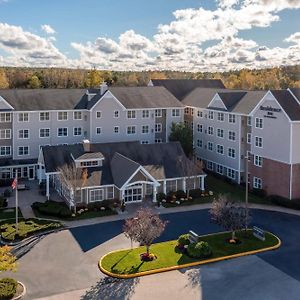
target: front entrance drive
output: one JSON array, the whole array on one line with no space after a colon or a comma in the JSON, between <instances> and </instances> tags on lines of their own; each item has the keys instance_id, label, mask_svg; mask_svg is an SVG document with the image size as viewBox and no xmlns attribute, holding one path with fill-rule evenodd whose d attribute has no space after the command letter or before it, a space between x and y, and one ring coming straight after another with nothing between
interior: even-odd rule
<instances>
[{"instance_id":1,"label":"front entrance drive","mask_svg":"<svg viewBox=\"0 0 300 300\"><path fill-rule=\"evenodd\" d=\"M300 289L300 242L298 235L300 228L300 217L285 214L256 210L254 214L254 224L278 234L282 241L281 249L261 254L218 263L127 280L121 280L109 278L100 273L97 266L98 258L107 252L112 250L129 247L130 243L121 233L123 221L120 221L76 228L49 235L45 238L20 260L19 270L13 276L25 283L28 289L27 299L35 299L47 297L43 299L82 299L86 300L95 299L205 299L299 299ZM191 229L199 234L203 234L219 230L215 225L210 223L207 210L164 215L170 222L160 241L177 238L178 235Z\"/></svg>"}]
</instances>

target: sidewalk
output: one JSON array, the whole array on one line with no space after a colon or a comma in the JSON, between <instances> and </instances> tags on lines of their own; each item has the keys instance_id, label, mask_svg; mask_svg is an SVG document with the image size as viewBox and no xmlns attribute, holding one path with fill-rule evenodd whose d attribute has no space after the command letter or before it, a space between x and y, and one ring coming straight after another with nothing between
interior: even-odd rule
<instances>
[{"instance_id":1,"label":"sidewalk","mask_svg":"<svg viewBox=\"0 0 300 300\"><path fill-rule=\"evenodd\" d=\"M126 219L135 215L135 211L131 210L130 211L126 211L117 215L108 216L96 218L82 220L70 221L65 221L63 222L65 226L70 228L82 226L86 226L101 223L111 222ZM198 204L186 206L181 206L169 208L159 207L152 208L159 214L164 214L191 211L207 209L211 209L211 203L206 203L204 204ZM300 216L300 211L295 210L287 208L276 206L259 204L255 204L249 203L249 207L252 209L257 209L273 211L285 213Z\"/></svg>"}]
</instances>

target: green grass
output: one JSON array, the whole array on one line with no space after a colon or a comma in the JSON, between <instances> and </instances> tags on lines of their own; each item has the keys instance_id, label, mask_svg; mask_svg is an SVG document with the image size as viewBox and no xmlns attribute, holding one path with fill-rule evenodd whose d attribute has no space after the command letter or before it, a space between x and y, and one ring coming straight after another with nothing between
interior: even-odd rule
<instances>
[{"instance_id":1,"label":"green grass","mask_svg":"<svg viewBox=\"0 0 300 300\"><path fill-rule=\"evenodd\" d=\"M36 233L47 231L59 228L63 226L58 222L54 222L45 220L31 219L27 219L29 220L23 220L19 221L18 226L18 232L17 234L15 220L10 220L2 221L0 224L1 235L4 240L12 241L17 240L23 239L32 235Z\"/></svg>"},{"instance_id":2,"label":"green grass","mask_svg":"<svg viewBox=\"0 0 300 300\"><path fill-rule=\"evenodd\" d=\"M148 262L141 262L139 255L145 252L145 247L141 247L110 253L102 259L101 264L104 269L115 274L130 274L163 268L181 265L199 261L206 259L194 259L180 252L177 248L177 240L153 244L149 251L157 256L156 260ZM278 239L270 233L266 233L266 240L262 241L256 238L252 235L252 231L249 230L248 234L241 232L237 234L237 236L241 242L240 244L230 244L225 240L231 237L231 233L218 233L201 237L200 239L209 243L212 249L212 256L209 258L217 258L264 248L277 245L278 243Z\"/></svg>"},{"instance_id":3,"label":"green grass","mask_svg":"<svg viewBox=\"0 0 300 300\"><path fill-rule=\"evenodd\" d=\"M16 210L15 208L1 208L0 211L0 220L11 219L15 218L15 214ZM23 217L20 209L18 209L18 217L21 218Z\"/></svg>"},{"instance_id":4,"label":"green grass","mask_svg":"<svg viewBox=\"0 0 300 300\"><path fill-rule=\"evenodd\" d=\"M200 198L194 199L191 201L184 201L179 205L175 203L163 203L163 207L173 207L187 205L210 203L221 194L227 195L230 199L239 202L245 202L245 188L241 186L237 185L230 184L226 182L211 175L208 175L205 180L206 184L206 190L213 191L214 195L212 196L205 196ZM250 203L264 204L269 205L273 204L274 205L271 201L266 198L257 196L253 194L249 193L248 198Z\"/></svg>"}]
</instances>

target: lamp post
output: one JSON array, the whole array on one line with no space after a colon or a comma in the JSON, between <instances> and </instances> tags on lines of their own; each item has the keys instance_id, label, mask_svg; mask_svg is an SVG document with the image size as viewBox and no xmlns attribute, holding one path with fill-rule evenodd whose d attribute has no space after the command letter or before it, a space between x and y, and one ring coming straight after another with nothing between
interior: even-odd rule
<instances>
[{"instance_id":1,"label":"lamp post","mask_svg":"<svg viewBox=\"0 0 300 300\"><path fill-rule=\"evenodd\" d=\"M249 211L248 204L248 161L249 157L247 152L245 159L246 159L245 166L246 179L245 194L245 200L246 216L246 231L248 228L248 216L249 212L247 211Z\"/></svg>"}]
</instances>

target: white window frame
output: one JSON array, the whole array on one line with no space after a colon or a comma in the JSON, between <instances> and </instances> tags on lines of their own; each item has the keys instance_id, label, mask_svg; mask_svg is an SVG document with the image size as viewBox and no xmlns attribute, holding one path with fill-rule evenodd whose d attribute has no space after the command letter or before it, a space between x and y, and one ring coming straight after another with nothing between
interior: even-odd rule
<instances>
[{"instance_id":1,"label":"white window frame","mask_svg":"<svg viewBox=\"0 0 300 300\"><path fill-rule=\"evenodd\" d=\"M220 128L217 128L217 137L222 138L224 138L224 129ZM221 133L223 134L218 134Z\"/></svg>"},{"instance_id":2,"label":"white window frame","mask_svg":"<svg viewBox=\"0 0 300 300\"><path fill-rule=\"evenodd\" d=\"M68 112L64 111L60 111L58 112L57 113L57 120L60 121L68 121Z\"/></svg>"},{"instance_id":3,"label":"white window frame","mask_svg":"<svg viewBox=\"0 0 300 300\"><path fill-rule=\"evenodd\" d=\"M141 144L149 144L149 141L147 140L143 140L142 139Z\"/></svg>"},{"instance_id":4,"label":"white window frame","mask_svg":"<svg viewBox=\"0 0 300 300\"><path fill-rule=\"evenodd\" d=\"M199 139L197 139L197 146L198 148L202 148L203 146L203 141Z\"/></svg>"},{"instance_id":5,"label":"white window frame","mask_svg":"<svg viewBox=\"0 0 300 300\"><path fill-rule=\"evenodd\" d=\"M29 129L19 129L18 132L18 139L29 139L30 137L30 133ZM25 137L25 132L27 133L27 137ZM22 135L20 138L20 134Z\"/></svg>"},{"instance_id":6,"label":"white window frame","mask_svg":"<svg viewBox=\"0 0 300 300\"><path fill-rule=\"evenodd\" d=\"M197 132L198 132L202 133L203 131L203 125L198 123L197 126Z\"/></svg>"},{"instance_id":7,"label":"white window frame","mask_svg":"<svg viewBox=\"0 0 300 300\"><path fill-rule=\"evenodd\" d=\"M128 110L127 113L127 119L136 119L136 111L134 110Z\"/></svg>"},{"instance_id":8,"label":"white window frame","mask_svg":"<svg viewBox=\"0 0 300 300\"><path fill-rule=\"evenodd\" d=\"M119 110L114 110L114 118L119 118L120 114Z\"/></svg>"},{"instance_id":9,"label":"white window frame","mask_svg":"<svg viewBox=\"0 0 300 300\"><path fill-rule=\"evenodd\" d=\"M233 159L237 158L236 157L236 149L234 148L229 147L228 150L228 157L232 158Z\"/></svg>"},{"instance_id":10,"label":"white window frame","mask_svg":"<svg viewBox=\"0 0 300 300\"><path fill-rule=\"evenodd\" d=\"M96 127L96 131L95 129L96 135L101 135L102 133L102 127Z\"/></svg>"},{"instance_id":11,"label":"white window frame","mask_svg":"<svg viewBox=\"0 0 300 300\"><path fill-rule=\"evenodd\" d=\"M162 131L162 123L156 123L155 126L155 133L161 133Z\"/></svg>"},{"instance_id":12,"label":"white window frame","mask_svg":"<svg viewBox=\"0 0 300 300\"><path fill-rule=\"evenodd\" d=\"M29 146L18 146L18 156L26 156L30 155L29 149L30 151ZM22 152L24 153L20 154L20 150L23 149ZM25 149L27 149L27 153L25 153Z\"/></svg>"},{"instance_id":13,"label":"white window frame","mask_svg":"<svg viewBox=\"0 0 300 300\"><path fill-rule=\"evenodd\" d=\"M142 125L142 128L141 133L144 134L149 134L149 125ZM147 130L144 130L145 129Z\"/></svg>"},{"instance_id":14,"label":"white window frame","mask_svg":"<svg viewBox=\"0 0 300 300\"><path fill-rule=\"evenodd\" d=\"M252 134L251 133L247 133L247 144L251 144L252 136Z\"/></svg>"},{"instance_id":15,"label":"white window frame","mask_svg":"<svg viewBox=\"0 0 300 300\"><path fill-rule=\"evenodd\" d=\"M11 139L11 129L0 129L0 140L3 139Z\"/></svg>"},{"instance_id":16,"label":"white window frame","mask_svg":"<svg viewBox=\"0 0 300 300\"><path fill-rule=\"evenodd\" d=\"M96 202L105 200L105 194L104 189L92 189L94 190L90 190L89 197L89 202L93 203ZM98 193L101 192L101 199L96 198L95 196L100 196L95 194Z\"/></svg>"},{"instance_id":17,"label":"white window frame","mask_svg":"<svg viewBox=\"0 0 300 300\"><path fill-rule=\"evenodd\" d=\"M250 128L252 125L252 118L253 117L249 116L247 118L247 124Z\"/></svg>"},{"instance_id":18,"label":"white window frame","mask_svg":"<svg viewBox=\"0 0 300 300\"><path fill-rule=\"evenodd\" d=\"M217 164L216 167L216 173L223 175L224 171L224 169L223 165Z\"/></svg>"},{"instance_id":19,"label":"white window frame","mask_svg":"<svg viewBox=\"0 0 300 300\"><path fill-rule=\"evenodd\" d=\"M178 109L172 109L172 117L180 117L180 110Z\"/></svg>"},{"instance_id":20,"label":"white window frame","mask_svg":"<svg viewBox=\"0 0 300 300\"><path fill-rule=\"evenodd\" d=\"M207 133L209 135L213 135L214 133L214 127L210 126L208 126Z\"/></svg>"},{"instance_id":21,"label":"white window frame","mask_svg":"<svg viewBox=\"0 0 300 300\"><path fill-rule=\"evenodd\" d=\"M214 112L213 111L209 111L208 114L208 119L213 120L214 118Z\"/></svg>"},{"instance_id":22,"label":"white window frame","mask_svg":"<svg viewBox=\"0 0 300 300\"><path fill-rule=\"evenodd\" d=\"M208 170L213 171L214 169L213 162L209 161L208 160L206 166Z\"/></svg>"},{"instance_id":23,"label":"white window frame","mask_svg":"<svg viewBox=\"0 0 300 300\"><path fill-rule=\"evenodd\" d=\"M223 121L225 120L224 113L218 112L217 115L217 120L221 122L225 122Z\"/></svg>"},{"instance_id":24,"label":"white window frame","mask_svg":"<svg viewBox=\"0 0 300 300\"><path fill-rule=\"evenodd\" d=\"M102 111L96 111L96 119L98 119L102 118Z\"/></svg>"},{"instance_id":25,"label":"white window frame","mask_svg":"<svg viewBox=\"0 0 300 300\"><path fill-rule=\"evenodd\" d=\"M231 141L235 141L236 139L236 132L231 130L229 130L228 133L228 140Z\"/></svg>"},{"instance_id":26,"label":"white window frame","mask_svg":"<svg viewBox=\"0 0 300 300\"><path fill-rule=\"evenodd\" d=\"M254 155L254 165L258 167L262 167L263 159L262 157L258 155Z\"/></svg>"},{"instance_id":27,"label":"white window frame","mask_svg":"<svg viewBox=\"0 0 300 300\"><path fill-rule=\"evenodd\" d=\"M135 135L136 133L136 126L134 125L129 125L131 126L127 126L126 134L129 135Z\"/></svg>"},{"instance_id":28,"label":"white window frame","mask_svg":"<svg viewBox=\"0 0 300 300\"><path fill-rule=\"evenodd\" d=\"M114 134L119 134L120 133L120 129L119 126L114 126ZM117 128L117 133L116 131Z\"/></svg>"},{"instance_id":29,"label":"white window frame","mask_svg":"<svg viewBox=\"0 0 300 300\"><path fill-rule=\"evenodd\" d=\"M0 156L2 157L7 156L11 156L11 146L0 146ZM2 150L4 150L3 153L5 154L2 154Z\"/></svg>"},{"instance_id":30,"label":"white window frame","mask_svg":"<svg viewBox=\"0 0 300 300\"><path fill-rule=\"evenodd\" d=\"M234 114L228 114L228 122L232 124L235 124L236 122L236 115Z\"/></svg>"},{"instance_id":31,"label":"white window frame","mask_svg":"<svg viewBox=\"0 0 300 300\"><path fill-rule=\"evenodd\" d=\"M144 119L148 119L150 116L150 114L149 110L142 110L142 118Z\"/></svg>"},{"instance_id":32,"label":"white window frame","mask_svg":"<svg viewBox=\"0 0 300 300\"><path fill-rule=\"evenodd\" d=\"M263 138L261 137L255 136L255 147L259 148L263 148Z\"/></svg>"},{"instance_id":33,"label":"white window frame","mask_svg":"<svg viewBox=\"0 0 300 300\"><path fill-rule=\"evenodd\" d=\"M29 122L29 113L25 112L21 112L23 113L18 113L18 122Z\"/></svg>"},{"instance_id":34,"label":"white window frame","mask_svg":"<svg viewBox=\"0 0 300 300\"><path fill-rule=\"evenodd\" d=\"M208 140L207 147L208 151L211 151L212 152L214 147L214 143L209 141Z\"/></svg>"},{"instance_id":35,"label":"white window frame","mask_svg":"<svg viewBox=\"0 0 300 300\"><path fill-rule=\"evenodd\" d=\"M73 136L82 136L83 134L83 128L81 127L73 127ZM80 129L80 134L74 134L76 133L75 130L77 130Z\"/></svg>"},{"instance_id":36,"label":"white window frame","mask_svg":"<svg viewBox=\"0 0 300 300\"><path fill-rule=\"evenodd\" d=\"M0 123L7 123L11 122L11 113L9 113L1 112L0 115Z\"/></svg>"},{"instance_id":37,"label":"white window frame","mask_svg":"<svg viewBox=\"0 0 300 300\"><path fill-rule=\"evenodd\" d=\"M263 129L263 118L257 118L256 116L255 121L255 128L259 129Z\"/></svg>"},{"instance_id":38,"label":"white window frame","mask_svg":"<svg viewBox=\"0 0 300 300\"><path fill-rule=\"evenodd\" d=\"M258 177L254 176L253 179L253 188L258 189L262 189L262 179Z\"/></svg>"},{"instance_id":39,"label":"white window frame","mask_svg":"<svg viewBox=\"0 0 300 300\"><path fill-rule=\"evenodd\" d=\"M60 127L58 128L57 129L57 137L67 137L68 135L68 131L68 127ZM65 130L66 128L66 132L67 134L65 135L59 135L60 128L62 130L62 134Z\"/></svg>"},{"instance_id":40,"label":"white window frame","mask_svg":"<svg viewBox=\"0 0 300 300\"><path fill-rule=\"evenodd\" d=\"M227 169L227 177L234 180L236 179L236 173L234 169L228 168Z\"/></svg>"},{"instance_id":41,"label":"white window frame","mask_svg":"<svg viewBox=\"0 0 300 300\"><path fill-rule=\"evenodd\" d=\"M50 128L40 128L39 131L39 138L49 138L50 136ZM41 134L42 130L47 131L48 131L48 135L46 135L42 136Z\"/></svg>"},{"instance_id":42,"label":"white window frame","mask_svg":"<svg viewBox=\"0 0 300 300\"><path fill-rule=\"evenodd\" d=\"M155 116L156 118L161 117L162 117L162 109L155 109Z\"/></svg>"},{"instance_id":43,"label":"white window frame","mask_svg":"<svg viewBox=\"0 0 300 300\"><path fill-rule=\"evenodd\" d=\"M40 112L39 115L39 121L42 122L49 121L50 119L50 112Z\"/></svg>"},{"instance_id":44,"label":"white window frame","mask_svg":"<svg viewBox=\"0 0 300 300\"><path fill-rule=\"evenodd\" d=\"M197 112L197 117L202 118L203 118L203 112L199 110Z\"/></svg>"},{"instance_id":45,"label":"white window frame","mask_svg":"<svg viewBox=\"0 0 300 300\"><path fill-rule=\"evenodd\" d=\"M162 138L156 138L155 140L155 144L163 143L162 142Z\"/></svg>"},{"instance_id":46,"label":"white window frame","mask_svg":"<svg viewBox=\"0 0 300 300\"><path fill-rule=\"evenodd\" d=\"M224 146L219 144L217 144L216 147L216 153L223 155L224 155Z\"/></svg>"},{"instance_id":47,"label":"white window frame","mask_svg":"<svg viewBox=\"0 0 300 300\"><path fill-rule=\"evenodd\" d=\"M80 111L74 111L73 114L73 120L82 120L82 112Z\"/></svg>"}]
</instances>

